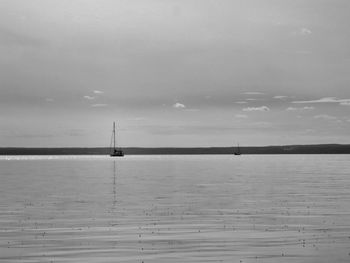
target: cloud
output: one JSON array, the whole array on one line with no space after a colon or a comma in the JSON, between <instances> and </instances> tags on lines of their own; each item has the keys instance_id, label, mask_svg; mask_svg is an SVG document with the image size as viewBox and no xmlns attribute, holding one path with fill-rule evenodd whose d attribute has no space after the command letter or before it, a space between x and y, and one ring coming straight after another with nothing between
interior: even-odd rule
<instances>
[{"instance_id":1,"label":"cloud","mask_svg":"<svg viewBox=\"0 0 350 263\"><path fill-rule=\"evenodd\" d=\"M184 104L180 103L176 103L172 106L175 108L179 108L178 109L182 108L186 108L186 106Z\"/></svg>"},{"instance_id":2,"label":"cloud","mask_svg":"<svg viewBox=\"0 0 350 263\"><path fill-rule=\"evenodd\" d=\"M306 28L301 28L299 32L301 35L308 35L312 34L312 31L310 29Z\"/></svg>"},{"instance_id":3,"label":"cloud","mask_svg":"<svg viewBox=\"0 0 350 263\"><path fill-rule=\"evenodd\" d=\"M321 114L323 115L315 115L314 118L317 119L332 120L338 120L338 119L337 117L325 114Z\"/></svg>"},{"instance_id":4,"label":"cloud","mask_svg":"<svg viewBox=\"0 0 350 263\"><path fill-rule=\"evenodd\" d=\"M312 106L306 106L301 109L303 110L312 110L316 109Z\"/></svg>"},{"instance_id":5,"label":"cloud","mask_svg":"<svg viewBox=\"0 0 350 263\"><path fill-rule=\"evenodd\" d=\"M303 27L304 28L301 28L291 33L294 36L307 36L312 34L312 30L311 30L307 28Z\"/></svg>"},{"instance_id":6,"label":"cloud","mask_svg":"<svg viewBox=\"0 0 350 263\"><path fill-rule=\"evenodd\" d=\"M259 107L252 107L244 108L243 111L249 111L247 112L252 111L270 111L270 109L266 106L263 106Z\"/></svg>"},{"instance_id":7,"label":"cloud","mask_svg":"<svg viewBox=\"0 0 350 263\"><path fill-rule=\"evenodd\" d=\"M299 108L293 107L289 107L285 110L290 111L305 110L314 110L315 108L311 106L307 106Z\"/></svg>"},{"instance_id":8,"label":"cloud","mask_svg":"<svg viewBox=\"0 0 350 263\"><path fill-rule=\"evenodd\" d=\"M245 92L241 94L252 95L264 95L264 93L260 92Z\"/></svg>"},{"instance_id":9,"label":"cloud","mask_svg":"<svg viewBox=\"0 0 350 263\"><path fill-rule=\"evenodd\" d=\"M273 98L278 99L284 99L288 98L288 96L276 95L278 96L274 96Z\"/></svg>"},{"instance_id":10,"label":"cloud","mask_svg":"<svg viewBox=\"0 0 350 263\"><path fill-rule=\"evenodd\" d=\"M85 95L84 98L88 100L92 100L96 98L92 96Z\"/></svg>"},{"instance_id":11,"label":"cloud","mask_svg":"<svg viewBox=\"0 0 350 263\"><path fill-rule=\"evenodd\" d=\"M244 114L236 114L235 117L238 118L247 118L248 116Z\"/></svg>"},{"instance_id":12,"label":"cloud","mask_svg":"<svg viewBox=\"0 0 350 263\"><path fill-rule=\"evenodd\" d=\"M98 90L94 90L93 93L96 94L103 94L105 92Z\"/></svg>"},{"instance_id":13,"label":"cloud","mask_svg":"<svg viewBox=\"0 0 350 263\"><path fill-rule=\"evenodd\" d=\"M350 99L341 99L336 102L339 102L339 105L344 106L350 106Z\"/></svg>"},{"instance_id":14,"label":"cloud","mask_svg":"<svg viewBox=\"0 0 350 263\"><path fill-rule=\"evenodd\" d=\"M93 104L90 106L95 107L105 107L109 105L107 104Z\"/></svg>"},{"instance_id":15,"label":"cloud","mask_svg":"<svg viewBox=\"0 0 350 263\"><path fill-rule=\"evenodd\" d=\"M335 97L327 97L316 100L300 101L293 101L292 103L298 104L309 103L339 103L339 105L345 106L349 106L350 104L350 99L339 99Z\"/></svg>"},{"instance_id":16,"label":"cloud","mask_svg":"<svg viewBox=\"0 0 350 263\"><path fill-rule=\"evenodd\" d=\"M248 102L246 101L238 101L234 103L241 104L246 104Z\"/></svg>"},{"instance_id":17,"label":"cloud","mask_svg":"<svg viewBox=\"0 0 350 263\"><path fill-rule=\"evenodd\" d=\"M45 98L45 101L48 102L53 102L55 100L51 98Z\"/></svg>"},{"instance_id":18,"label":"cloud","mask_svg":"<svg viewBox=\"0 0 350 263\"><path fill-rule=\"evenodd\" d=\"M300 104L305 103L331 103L338 102L336 98L337 97L327 97L323 98L315 100L299 101L293 101L292 103Z\"/></svg>"},{"instance_id":19,"label":"cloud","mask_svg":"<svg viewBox=\"0 0 350 263\"><path fill-rule=\"evenodd\" d=\"M340 101L340 105L345 106L350 106L350 100L345 101L341 102Z\"/></svg>"}]
</instances>

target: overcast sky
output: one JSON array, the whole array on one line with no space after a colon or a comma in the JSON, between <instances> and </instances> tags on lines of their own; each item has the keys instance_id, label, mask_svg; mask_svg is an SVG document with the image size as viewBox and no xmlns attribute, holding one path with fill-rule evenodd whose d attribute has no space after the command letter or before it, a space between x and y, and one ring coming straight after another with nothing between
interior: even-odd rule
<instances>
[{"instance_id":1,"label":"overcast sky","mask_svg":"<svg viewBox=\"0 0 350 263\"><path fill-rule=\"evenodd\" d=\"M118 144L122 146L202 146L263 145L329 143L350 143L350 29L350 0L109 0L0 0L0 146L109 146L113 120L118 124Z\"/></svg>"}]
</instances>

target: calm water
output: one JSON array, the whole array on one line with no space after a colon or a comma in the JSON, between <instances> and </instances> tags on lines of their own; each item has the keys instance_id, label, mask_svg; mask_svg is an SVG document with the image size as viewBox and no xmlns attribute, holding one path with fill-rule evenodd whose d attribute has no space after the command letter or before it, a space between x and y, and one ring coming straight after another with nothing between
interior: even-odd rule
<instances>
[{"instance_id":1,"label":"calm water","mask_svg":"<svg viewBox=\"0 0 350 263\"><path fill-rule=\"evenodd\" d=\"M350 155L243 155L239 156L129 156L115 159L102 156L32 156L0 157L0 262L204 262L306 262L311 263L350 262Z\"/></svg>"}]
</instances>

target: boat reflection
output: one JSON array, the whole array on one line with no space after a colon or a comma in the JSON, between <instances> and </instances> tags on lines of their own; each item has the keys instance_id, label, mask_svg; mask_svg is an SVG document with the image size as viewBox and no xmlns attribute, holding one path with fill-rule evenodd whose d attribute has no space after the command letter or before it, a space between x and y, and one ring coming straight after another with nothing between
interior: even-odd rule
<instances>
[{"instance_id":1,"label":"boat reflection","mask_svg":"<svg viewBox=\"0 0 350 263\"><path fill-rule=\"evenodd\" d=\"M113 201L112 206L114 210L116 207L117 200L116 197L116 162L114 159L113 164Z\"/></svg>"}]
</instances>

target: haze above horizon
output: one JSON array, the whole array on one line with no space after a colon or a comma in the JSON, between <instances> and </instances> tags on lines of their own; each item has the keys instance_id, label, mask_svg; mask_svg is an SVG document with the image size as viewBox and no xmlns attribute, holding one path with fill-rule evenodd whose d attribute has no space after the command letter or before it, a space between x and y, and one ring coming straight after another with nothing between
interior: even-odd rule
<instances>
[{"instance_id":1,"label":"haze above horizon","mask_svg":"<svg viewBox=\"0 0 350 263\"><path fill-rule=\"evenodd\" d=\"M346 0L221 0L190 0L186 1L154 0L118 1L104 0L32 0L3 0L0 4L0 147L96 147L109 145L113 121L118 122L117 141L120 146L159 147L195 147L241 145L272 145L337 143L349 145L350 111L350 33L348 29L350 2Z\"/></svg>"}]
</instances>

